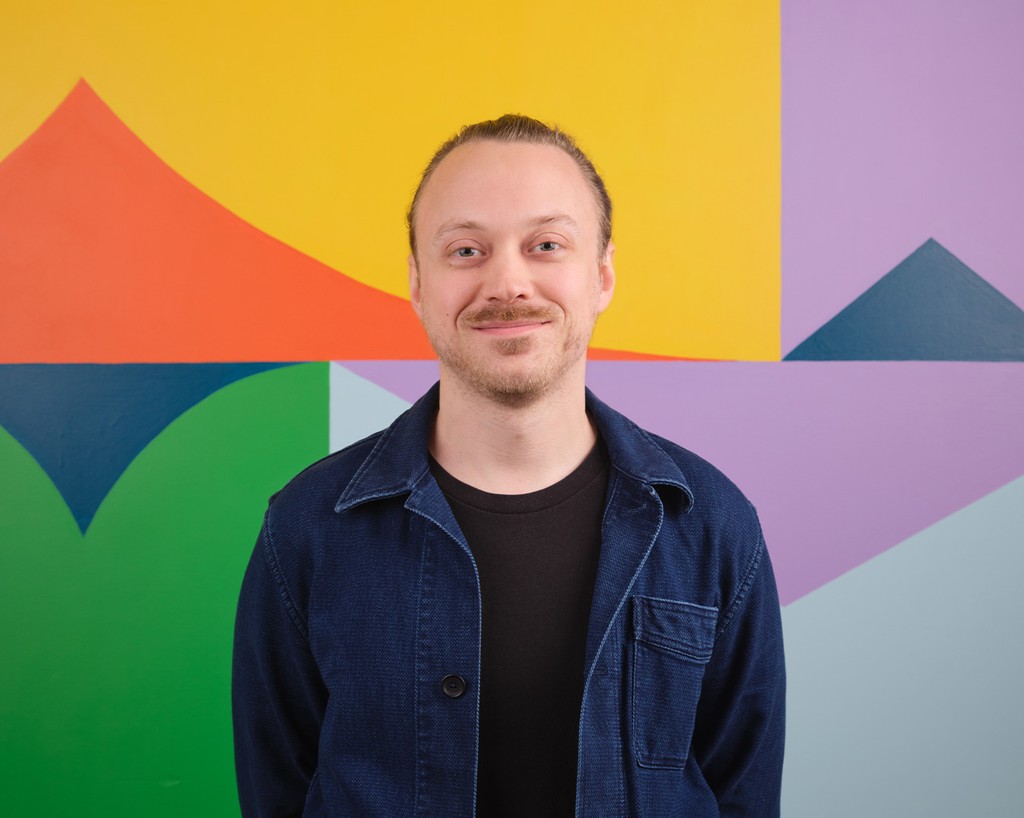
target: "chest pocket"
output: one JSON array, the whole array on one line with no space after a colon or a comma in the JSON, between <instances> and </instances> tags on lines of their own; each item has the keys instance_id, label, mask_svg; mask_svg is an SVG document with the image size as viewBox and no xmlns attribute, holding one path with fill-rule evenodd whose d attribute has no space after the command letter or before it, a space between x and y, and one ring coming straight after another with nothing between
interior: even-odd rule
<instances>
[{"instance_id":1,"label":"chest pocket","mask_svg":"<svg viewBox=\"0 0 1024 818\"><path fill-rule=\"evenodd\" d=\"M686 762L693 733L695 717L705 667L712 654L718 609L684 602L637 596L633 598L630 686L630 735L633 752L639 766L661 768L682 768Z\"/></svg>"}]
</instances>

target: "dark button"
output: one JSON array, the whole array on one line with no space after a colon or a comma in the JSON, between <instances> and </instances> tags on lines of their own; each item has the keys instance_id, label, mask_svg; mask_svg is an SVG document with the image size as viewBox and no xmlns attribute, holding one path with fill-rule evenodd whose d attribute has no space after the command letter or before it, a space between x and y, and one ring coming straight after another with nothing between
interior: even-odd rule
<instances>
[{"instance_id":1,"label":"dark button","mask_svg":"<svg viewBox=\"0 0 1024 818\"><path fill-rule=\"evenodd\" d=\"M465 693L467 685L464 679L458 675L452 674L444 677L441 684L443 692L448 696L452 698L459 698Z\"/></svg>"}]
</instances>

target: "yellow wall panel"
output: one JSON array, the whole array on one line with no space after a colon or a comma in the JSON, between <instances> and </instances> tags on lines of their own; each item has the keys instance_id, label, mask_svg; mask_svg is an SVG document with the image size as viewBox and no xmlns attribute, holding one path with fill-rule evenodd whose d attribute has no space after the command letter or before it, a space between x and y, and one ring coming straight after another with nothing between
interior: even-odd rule
<instances>
[{"instance_id":1,"label":"yellow wall panel","mask_svg":"<svg viewBox=\"0 0 1024 818\"><path fill-rule=\"evenodd\" d=\"M480 2L277 3L207 2L97 2L4 3L0 33L0 157L17 147L82 76L132 129L178 172L245 220L337 269L392 293L405 295L404 212L418 174L430 152L460 124L515 110L558 123L576 135L604 172L616 205L618 292L593 341L598 346L689 357L771 359L780 356L779 3L745 0L484 3Z\"/></svg>"}]
</instances>

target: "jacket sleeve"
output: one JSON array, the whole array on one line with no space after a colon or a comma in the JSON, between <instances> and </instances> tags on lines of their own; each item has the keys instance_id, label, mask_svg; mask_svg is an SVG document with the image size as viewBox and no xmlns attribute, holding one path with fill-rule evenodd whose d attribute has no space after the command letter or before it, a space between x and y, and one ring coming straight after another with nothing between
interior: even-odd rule
<instances>
[{"instance_id":1,"label":"jacket sleeve","mask_svg":"<svg viewBox=\"0 0 1024 818\"><path fill-rule=\"evenodd\" d=\"M785 671L779 600L770 560L762 540L736 596L720 618L714 651L705 672L695 726L694 751L704 777L717 796L721 816L754 816L766 818L779 817L784 743L785 707Z\"/></svg>"},{"instance_id":2,"label":"jacket sleeve","mask_svg":"<svg viewBox=\"0 0 1024 818\"><path fill-rule=\"evenodd\" d=\"M236 772L242 815L246 818L265 818L301 815L311 781L317 768L318 742L327 695L310 648L305 614L296 603L295 584L284 575L274 545L269 523L265 522L243 580L236 618L232 675L232 702Z\"/></svg>"}]
</instances>

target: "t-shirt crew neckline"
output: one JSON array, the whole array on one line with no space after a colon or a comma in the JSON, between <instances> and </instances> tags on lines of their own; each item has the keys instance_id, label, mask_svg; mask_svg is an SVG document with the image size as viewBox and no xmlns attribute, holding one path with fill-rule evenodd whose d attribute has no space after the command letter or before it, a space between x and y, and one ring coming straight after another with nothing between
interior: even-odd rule
<instances>
[{"instance_id":1,"label":"t-shirt crew neckline","mask_svg":"<svg viewBox=\"0 0 1024 818\"><path fill-rule=\"evenodd\" d=\"M432 456L428 455L431 470L442 491L460 503L486 512L498 514L526 514L544 511L566 501L585 489L595 480L601 477L608 463L608 453L603 441L599 439L579 466L563 479L543 489L522 494L503 494L487 492L459 480L447 472Z\"/></svg>"}]
</instances>

